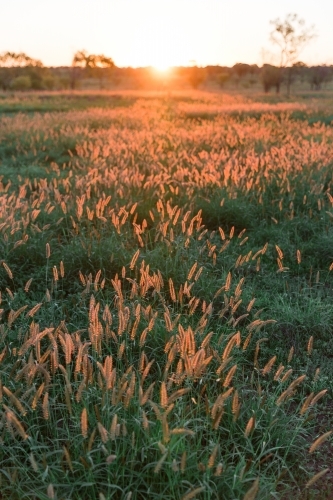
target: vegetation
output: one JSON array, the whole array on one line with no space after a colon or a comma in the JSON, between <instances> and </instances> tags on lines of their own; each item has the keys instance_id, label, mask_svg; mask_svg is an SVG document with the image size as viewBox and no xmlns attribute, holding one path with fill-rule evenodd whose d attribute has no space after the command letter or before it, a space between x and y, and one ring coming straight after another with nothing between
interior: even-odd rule
<instances>
[{"instance_id":1,"label":"vegetation","mask_svg":"<svg viewBox=\"0 0 333 500\"><path fill-rule=\"evenodd\" d=\"M274 88L278 94L285 87L289 96L292 83L295 95L310 89L316 91L330 89L333 75L333 67L326 65L308 67L300 61L294 61L288 66L276 66L269 64L265 64L261 67L240 63L235 64L232 68L217 66L199 67L195 66L187 67L175 67L166 72L157 72L152 68L122 68L116 67L112 59L102 54L94 55L82 50L75 53L70 67L60 67L50 68L44 67L42 63L24 54L6 53L0 54L0 87L4 91L9 92L19 90L73 90L113 90L117 88L135 90L169 90L202 89L218 90L220 88L230 91L252 88L255 95L262 87L267 94Z\"/></svg>"},{"instance_id":2,"label":"vegetation","mask_svg":"<svg viewBox=\"0 0 333 500\"><path fill-rule=\"evenodd\" d=\"M104 77L106 76L111 77L110 72L114 67L115 65L112 59L102 54L97 55L91 54L84 50L82 50L75 53L73 57L72 66L72 71L71 88L75 89L77 85L76 79L77 73L76 68L79 67L84 68L89 76L97 77L99 80L99 85L100 89L104 89Z\"/></svg>"},{"instance_id":3,"label":"vegetation","mask_svg":"<svg viewBox=\"0 0 333 500\"><path fill-rule=\"evenodd\" d=\"M271 42L279 47L280 53L280 62L279 67L285 69L286 76L287 94L289 95L292 81L293 71L293 66L297 61L302 50L315 36L314 27L305 27L305 20L298 18L297 14L288 14L285 20L276 19L271 22L273 29L270 36Z\"/></svg>"},{"instance_id":4,"label":"vegetation","mask_svg":"<svg viewBox=\"0 0 333 500\"><path fill-rule=\"evenodd\" d=\"M328 414L332 390L333 272L332 117L327 114L328 102L311 97L310 104L256 101L237 95L193 92L174 93L107 94L66 94L3 96L0 109L13 111L0 117L0 275L1 281L0 328L0 499L192 499L283 499L286 490L299 498L332 498L332 486L328 472L332 429ZM38 101L45 113L32 113Z\"/></svg>"}]
</instances>

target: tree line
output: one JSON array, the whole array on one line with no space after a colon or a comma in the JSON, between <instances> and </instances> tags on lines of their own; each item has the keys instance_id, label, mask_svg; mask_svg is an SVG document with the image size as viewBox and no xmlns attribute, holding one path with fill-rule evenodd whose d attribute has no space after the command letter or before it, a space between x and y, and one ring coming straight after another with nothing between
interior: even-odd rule
<instances>
[{"instance_id":1,"label":"tree line","mask_svg":"<svg viewBox=\"0 0 333 500\"><path fill-rule=\"evenodd\" d=\"M333 79L333 66L319 65L309 67L301 62L295 62L292 66L282 67L270 64L265 64L261 66L238 63L232 67L218 66L196 67L198 66L173 68L172 77L154 72L152 68L122 68L116 67L111 58L101 55L96 56L85 51L79 51L74 55L72 65L68 67L45 67L41 61L32 58L24 54L6 53L0 54L0 87L3 91L12 90L58 90L69 89L76 90L86 86L87 80L93 80L99 89L121 86L124 81L129 87L138 89L152 86L165 87L171 87L175 83L181 86L188 86L195 89L208 85L223 88L250 88L256 86L260 83L264 92L274 91L279 93L283 87L289 92L294 83L308 84L311 90L319 90Z\"/></svg>"}]
</instances>

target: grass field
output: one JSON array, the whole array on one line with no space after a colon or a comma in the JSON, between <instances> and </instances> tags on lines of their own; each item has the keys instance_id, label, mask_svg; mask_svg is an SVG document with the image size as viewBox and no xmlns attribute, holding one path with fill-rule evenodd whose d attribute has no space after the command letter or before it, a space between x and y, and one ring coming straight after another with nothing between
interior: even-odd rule
<instances>
[{"instance_id":1,"label":"grass field","mask_svg":"<svg viewBox=\"0 0 333 500\"><path fill-rule=\"evenodd\" d=\"M332 442L333 334L333 93L306 95L283 102L283 98L251 97L203 92L122 92L110 93L1 94L0 105L0 495L0 499L117 499L136 500L159 499L331 499L333 495Z\"/></svg>"}]
</instances>

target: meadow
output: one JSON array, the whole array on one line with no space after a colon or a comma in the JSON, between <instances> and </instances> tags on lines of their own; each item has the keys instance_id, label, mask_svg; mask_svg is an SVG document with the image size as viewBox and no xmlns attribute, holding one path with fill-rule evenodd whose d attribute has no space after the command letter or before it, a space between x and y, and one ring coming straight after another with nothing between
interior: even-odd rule
<instances>
[{"instance_id":1,"label":"meadow","mask_svg":"<svg viewBox=\"0 0 333 500\"><path fill-rule=\"evenodd\" d=\"M282 98L196 91L180 92L16 93L0 95L0 500L82 499L245 500L333 498L332 444L333 331L333 138L332 94L307 94L284 102Z\"/></svg>"}]
</instances>

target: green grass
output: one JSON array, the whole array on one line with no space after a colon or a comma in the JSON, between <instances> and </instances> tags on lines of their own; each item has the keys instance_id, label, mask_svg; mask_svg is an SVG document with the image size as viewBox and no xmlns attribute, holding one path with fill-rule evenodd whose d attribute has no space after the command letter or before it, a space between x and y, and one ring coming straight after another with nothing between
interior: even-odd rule
<instances>
[{"instance_id":1,"label":"green grass","mask_svg":"<svg viewBox=\"0 0 333 500\"><path fill-rule=\"evenodd\" d=\"M311 476L328 466L321 448L309 456L310 443L332 427L325 415L332 395L333 270L329 271L333 258L332 174L333 132L324 114L314 124L311 106L303 112L215 114L206 120L198 106L217 106L235 98L211 94L196 96L111 96L76 93L71 100L69 95L17 94L0 101L0 111L13 113L0 118L0 284L0 375L2 391L0 414L0 499L139 499L241 499L259 477L257 499L282 498L292 488L295 498L310 498L316 492L328 500L332 484L323 478L307 490L304 486ZM328 390L315 406L300 412L307 396ZM290 383L303 375L307 376L294 390L284 394ZM80 420L87 411L88 433L82 432ZM104 366L112 356L113 376ZM182 107L199 118L189 120ZM137 249L139 253L136 263L130 263ZM308 351L309 338L313 338L313 349Z\"/></svg>"}]
</instances>

